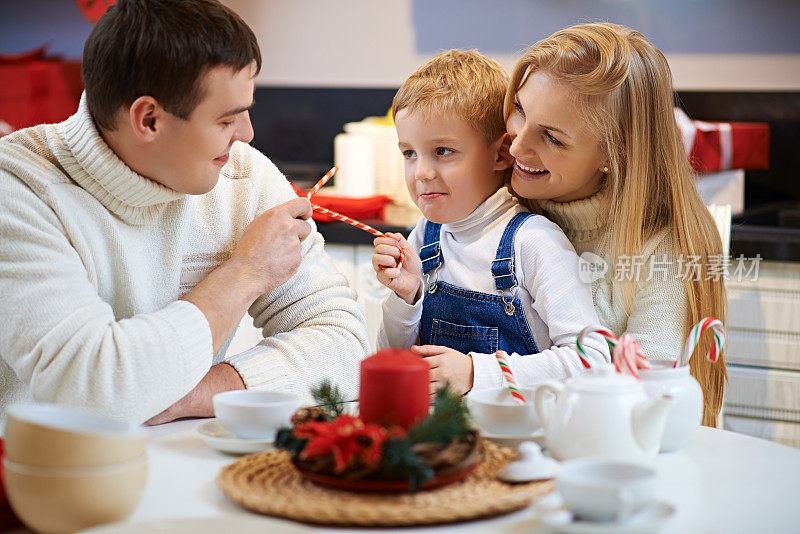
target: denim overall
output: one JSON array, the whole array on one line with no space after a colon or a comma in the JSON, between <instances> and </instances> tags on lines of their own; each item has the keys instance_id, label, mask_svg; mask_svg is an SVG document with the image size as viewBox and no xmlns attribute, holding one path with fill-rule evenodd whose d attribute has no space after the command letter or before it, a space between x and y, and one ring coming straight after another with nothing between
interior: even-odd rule
<instances>
[{"instance_id":1,"label":"denim overall","mask_svg":"<svg viewBox=\"0 0 800 534\"><path fill-rule=\"evenodd\" d=\"M426 284L420 328L420 344L425 344L446 346L466 354L472 352L492 354L500 348L508 353L531 354L539 352L527 321L520 299L513 296L517 283L514 272L513 247L516 231L531 213L518 213L506 226L491 266L491 270L498 294L491 294L474 291L438 281L437 273L444 261L439 244L441 224L426 222L423 243L419 253Z\"/></svg>"}]
</instances>

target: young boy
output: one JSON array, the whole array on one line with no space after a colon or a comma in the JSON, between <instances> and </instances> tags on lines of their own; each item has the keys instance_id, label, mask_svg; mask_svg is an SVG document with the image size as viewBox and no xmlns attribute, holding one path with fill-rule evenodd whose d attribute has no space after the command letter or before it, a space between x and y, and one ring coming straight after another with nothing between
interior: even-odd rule
<instances>
[{"instance_id":1,"label":"young boy","mask_svg":"<svg viewBox=\"0 0 800 534\"><path fill-rule=\"evenodd\" d=\"M407 240L397 233L375 239L373 263L379 281L393 291L383 305L384 315L378 345L410 347L430 363L432 391L448 382L458 393L504 384L494 354L499 348L511 354L509 362L519 384L531 384L580 372L583 368L576 352L576 337L584 326L598 324L589 286L578 281L578 256L559 227L544 217L527 212L503 186L511 161L503 116L507 77L500 65L475 51L450 50L437 55L408 78L395 96L392 107L401 150L405 158L405 176L410 195L424 214ZM586 353L591 364L611 361L605 340L596 336L586 341ZM401 247L405 258L401 268L396 267Z\"/></svg>"}]
</instances>

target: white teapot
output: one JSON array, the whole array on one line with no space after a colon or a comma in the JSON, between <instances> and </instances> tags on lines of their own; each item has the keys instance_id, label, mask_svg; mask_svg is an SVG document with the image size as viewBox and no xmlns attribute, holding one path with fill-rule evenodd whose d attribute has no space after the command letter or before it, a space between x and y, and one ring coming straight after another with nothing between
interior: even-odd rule
<instances>
[{"instance_id":1,"label":"white teapot","mask_svg":"<svg viewBox=\"0 0 800 534\"><path fill-rule=\"evenodd\" d=\"M703 393L701 387L695 378L691 376L688 365L673 368L674 361L657 360L650 362L652 369L640 369L639 373L646 393L651 396L658 396L663 393L667 393L675 397L675 404L671 409L667 418L661 443L660 452L666 452L677 450L682 447L701 424L703 409Z\"/></svg>"},{"instance_id":2,"label":"white teapot","mask_svg":"<svg viewBox=\"0 0 800 534\"><path fill-rule=\"evenodd\" d=\"M551 455L560 460L584 457L596 457L634 461L646 461L653 458L658 451L667 416L674 401L673 397L666 393L653 397L648 397L641 382L633 377L616 373L613 366L606 365L594 368L581 375L563 382L549 381L539 387L534 396L535 408L545 430L547 446ZM552 392L556 397L554 406L545 402L546 392Z\"/></svg>"}]
</instances>

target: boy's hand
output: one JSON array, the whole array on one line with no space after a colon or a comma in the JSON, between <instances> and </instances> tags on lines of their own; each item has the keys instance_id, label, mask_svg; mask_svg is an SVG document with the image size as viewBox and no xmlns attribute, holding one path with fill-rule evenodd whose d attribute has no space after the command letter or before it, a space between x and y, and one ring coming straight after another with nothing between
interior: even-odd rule
<instances>
[{"instance_id":1,"label":"boy's hand","mask_svg":"<svg viewBox=\"0 0 800 534\"><path fill-rule=\"evenodd\" d=\"M456 394L463 395L472 389L474 377L474 369L471 357L453 349L444 346L428 345L421 346L413 345L410 350L423 358L430 366L430 391L432 395L439 389L449 382L451 390Z\"/></svg>"},{"instance_id":2,"label":"boy's hand","mask_svg":"<svg viewBox=\"0 0 800 534\"><path fill-rule=\"evenodd\" d=\"M375 251L372 260L373 267L376 272L379 282L394 291L396 295L411 305L415 303L421 284L422 264L417 254L401 234L393 233L388 233L381 237L374 238ZM404 255L402 268L398 268L397 264L401 256L400 251L401 247Z\"/></svg>"}]
</instances>

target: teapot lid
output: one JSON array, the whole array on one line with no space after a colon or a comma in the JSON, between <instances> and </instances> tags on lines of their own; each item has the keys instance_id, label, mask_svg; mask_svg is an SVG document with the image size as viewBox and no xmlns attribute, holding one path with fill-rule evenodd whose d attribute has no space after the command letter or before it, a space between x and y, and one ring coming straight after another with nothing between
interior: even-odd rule
<instances>
[{"instance_id":1,"label":"teapot lid","mask_svg":"<svg viewBox=\"0 0 800 534\"><path fill-rule=\"evenodd\" d=\"M625 375L616 372L614 366L609 364L595 366L571 380L571 385L576 389L582 391L608 393L629 392L641 387L640 381L629 375Z\"/></svg>"}]
</instances>

